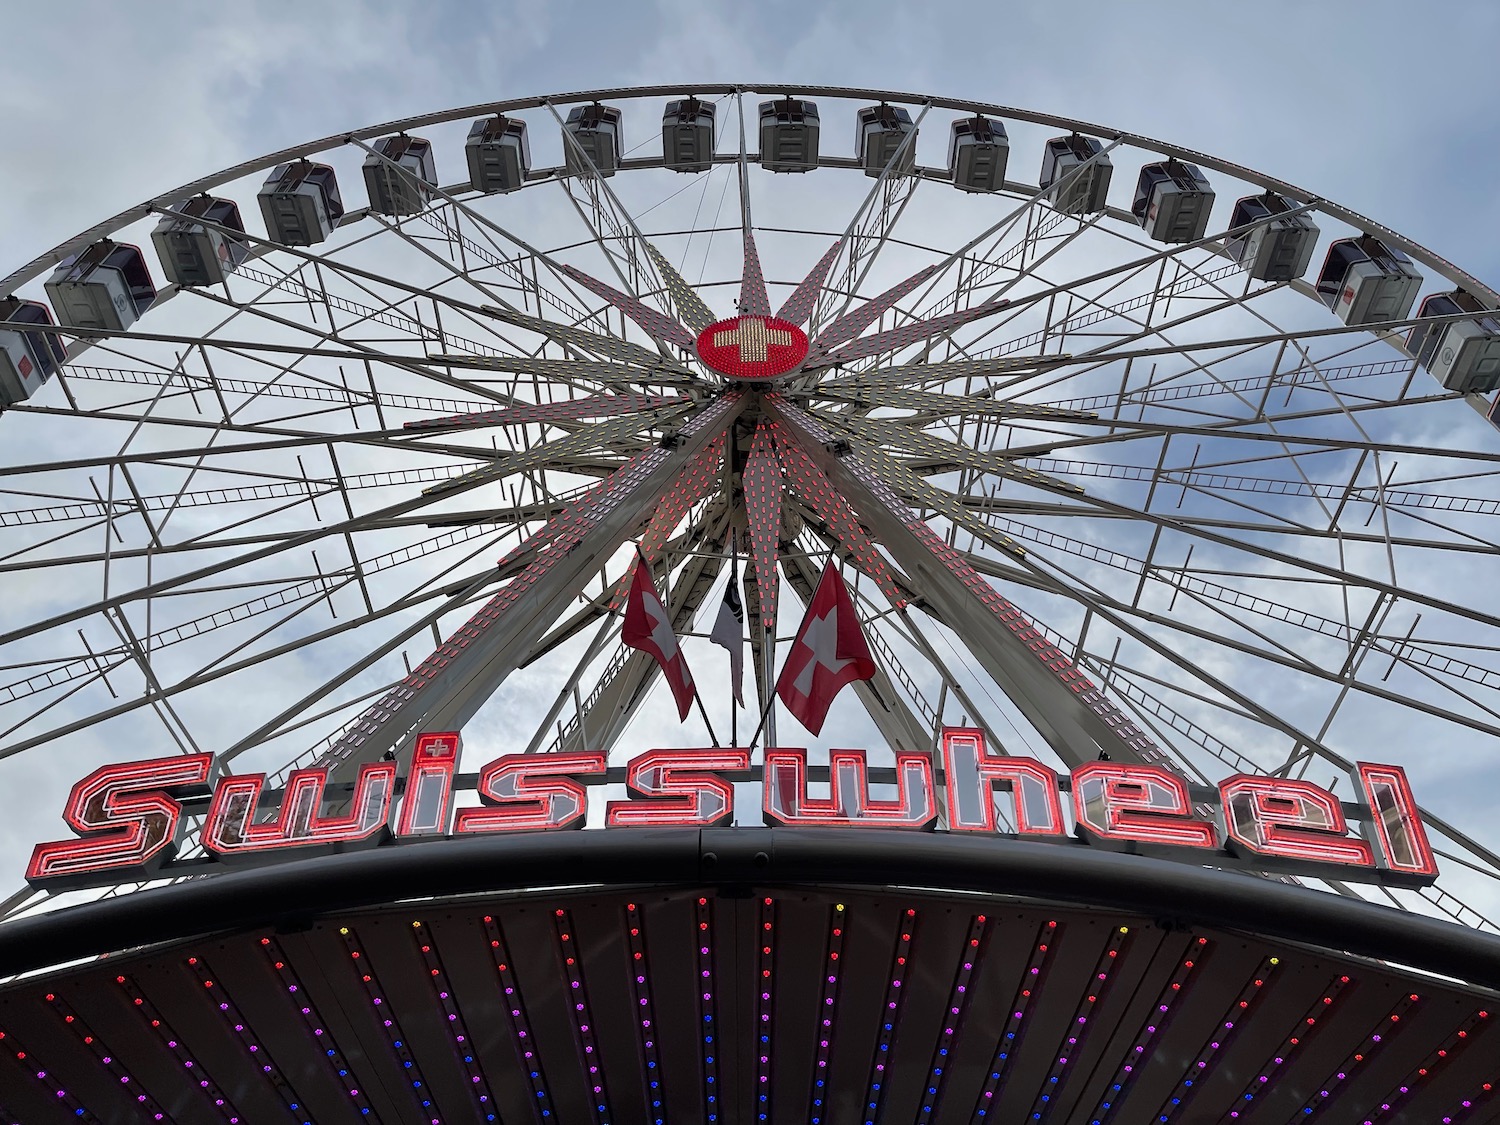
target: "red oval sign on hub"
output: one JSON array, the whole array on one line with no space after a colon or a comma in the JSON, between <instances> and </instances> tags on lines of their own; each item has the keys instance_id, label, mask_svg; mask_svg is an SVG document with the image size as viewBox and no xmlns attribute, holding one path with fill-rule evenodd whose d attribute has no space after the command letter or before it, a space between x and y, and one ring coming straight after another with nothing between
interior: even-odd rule
<instances>
[{"instance_id":1,"label":"red oval sign on hub","mask_svg":"<svg viewBox=\"0 0 1500 1125\"><path fill-rule=\"evenodd\" d=\"M698 337L697 348L700 359L715 372L732 379L752 381L770 380L793 370L803 362L809 351L808 338L802 330L789 322L775 317L741 316L720 321L709 326Z\"/></svg>"}]
</instances>

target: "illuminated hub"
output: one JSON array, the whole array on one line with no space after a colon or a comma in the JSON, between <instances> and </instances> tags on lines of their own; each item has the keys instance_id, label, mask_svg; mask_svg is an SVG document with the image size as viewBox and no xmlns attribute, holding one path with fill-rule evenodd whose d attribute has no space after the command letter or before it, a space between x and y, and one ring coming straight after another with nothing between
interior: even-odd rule
<instances>
[{"instance_id":1,"label":"illuminated hub","mask_svg":"<svg viewBox=\"0 0 1500 1125\"><path fill-rule=\"evenodd\" d=\"M769 381L793 371L802 364L809 351L808 338L802 330L788 321L768 316L741 316L720 321L710 325L698 335L697 349L700 360L713 371L730 379L745 381Z\"/></svg>"}]
</instances>

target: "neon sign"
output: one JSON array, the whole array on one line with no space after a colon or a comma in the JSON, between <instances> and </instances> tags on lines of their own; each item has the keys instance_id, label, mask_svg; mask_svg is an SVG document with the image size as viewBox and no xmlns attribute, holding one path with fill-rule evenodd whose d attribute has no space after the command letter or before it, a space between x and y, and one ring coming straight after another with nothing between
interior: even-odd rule
<instances>
[{"instance_id":1,"label":"neon sign","mask_svg":"<svg viewBox=\"0 0 1500 1125\"><path fill-rule=\"evenodd\" d=\"M870 767L866 750L830 750L828 767L810 766L803 749L768 748L759 767L746 749L653 749L612 770L602 752L501 756L473 775L459 775L460 739L457 733L423 734L403 779L392 761L363 765L352 783L332 785L326 766L297 770L278 793L266 793L264 774L218 775L212 755L198 754L103 766L74 785L62 816L77 838L38 844L26 872L33 887L56 889L101 886L241 863L258 863L443 837L583 828L593 788L623 782L629 797L607 802L602 819L606 829L723 827L734 822L736 783L760 783L762 821L772 827L929 830L1064 844L1082 844L1203 864L1409 886L1428 885L1438 876L1436 862L1405 773L1399 766L1358 763L1353 776L1359 799L1350 803L1307 781L1237 774L1212 787L1196 786L1160 767L1102 761L1085 763L1063 776L1036 760L991 752L980 729L944 728L937 756L898 750L892 767ZM194 821L204 858L178 859L178 851ZM479 804L455 809L455 794L470 789ZM827 781L826 797L811 791Z\"/></svg>"}]
</instances>

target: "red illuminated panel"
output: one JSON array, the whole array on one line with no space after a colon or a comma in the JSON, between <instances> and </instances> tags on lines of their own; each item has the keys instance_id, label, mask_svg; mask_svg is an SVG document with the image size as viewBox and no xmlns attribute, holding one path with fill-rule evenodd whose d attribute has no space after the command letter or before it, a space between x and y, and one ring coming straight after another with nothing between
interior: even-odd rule
<instances>
[{"instance_id":1,"label":"red illuminated panel","mask_svg":"<svg viewBox=\"0 0 1500 1125\"><path fill-rule=\"evenodd\" d=\"M1056 773L1033 759L990 754L986 748L984 731L976 728L943 728L942 743L949 831L997 832L996 812L990 789L995 786L1013 793L1016 831L1023 836L1064 836L1065 831Z\"/></svg>"},{"instance_id":2,"label":"red illuminated panel","mask_svg":"<svg viewBox=\"0 0 1500 1125\"><path fill-rule=\"evenodd\" d=\"M1325 789L1305 781L1259 777L1240 774L1220 782L1221 803L1224 808L1229 847L1238 854L1284 858L1373 868L1373 852L1366 842L1348 837L1348 826L1338 799Z\"/></svg>"},{"instance_id":3,"label":"red illuminated panel","mask_svg":"<svg viewBox=\"0 0 1500 1125\"><path fill-rule=\"evenodd\" d=\"M855 308L832 322L817 335L816 343L820 351L826 351L841 343L854 338L875 322L901 299L910 293L939 270L939 265L929 265L908 278Z\"/></svg>"},{"instance_id":4,"label":"red illuminated panel","mask_svg":"<svg viewBox=\"0 0 1500 1125\"><path fill-rule=\"evenodd\" d=\"M936 815L932 769L929 757L921 752L901 751L895 752L897 781L900 797L894 801L876 801L869 798L866 751L830 749L830 798L812 798L806 793L807 762L805 749L766 749L764 761L764 813L770 822L791 827L833 826L867 828L929 828L935 823Z\"/></svg>"},{"instance_id":5,"label":"red illuminated panel","mask_svg":"<svg viewBox=\"0 0 1500 1125\"><path fill-rule=\"evenodd\" d=\"M742 476L746 514L756 581L760 593L762 624L768 634L774 634L779 590L777 559L781 520L782 489L781 466L773 450L770 426L762 419L758 424Z\"/></svg>"},{"instance_id":6,"label":"red illuminated panel","mask_svg":"<svg viewBox=\"0 0 1500 1125\"><path fill-rule=\"evenodd\" d=\"M283 793L279 817L275 821L255 823L255 816L266 776L258 773L225 778L218 784L202 833L204 848L224 861L269 859L288 848L336 851L352 845L373 846L387 838L387 823L396 776L395 763L377 763L361 766L348 815L336 817L320 816L328 775L328 768L316 767L292 772Z\"/></svg>"},{"instance_id":7,"label":"red illuminated panel","mask_svg":"<svg viewBox=\"0 0 1500 1125\"><path fill-rule=\"evenodd\" d=\"M1078 830L1093 842L1133 851L1136 844L1182 847L1214 848L1218 837L1214 825L1193 818L1186 782L1161 767L1092 761L1072 770L1073 801Z\"/></svg>"},{"instance_id":8,"label":"red illuminated panel","mask_svg":"<svg viewBox=\"0 0 1500 1125\"><path fill-rule=\"evenodd\" d=\"M38 844L34 850L25 877L38 888L78 887L147 879L176 854L180 834L182 807L175 797L208 795L214 764L213 755L198 754L103 766L74 785L63 812L65 823L83 839Z\"/></svg>"},{"instance_id":9,"label":"red illuminated panel","mask_svg":"<svg viewBox=\"0 0 1500 1125\"><path fill-rule=\"evenodd\" d=\"M844 239L841 237L833 243L803 281L799 284L777 312L777 317L796 325L801 325L807 321L823 289L823 284L829 272L844 246Z\"/></svg>"},{"instance_id":10,"label":"red illuminated panel","mask_svg":"<svg viewBox=\"0 0 1500 1125\"><path fill-rule=\"evenodd\" d=\"M452 783L461 748L461 736L455 732L421 734L414 749L396 832L398 837L427 836L442 836L448 833L452 802Z\"/></svg>"},{"instance_id":11,"label":"red illuminated panel","mask_svg":"<svg viewBox=\"0 0 1500 1125\"><path fill-rule=\"evenodd\" d=\"M1369 822L1380 851L1380 865L1394 874L1406 876L1419 885L1431 884L1438 876L1438 868L1404 769L1399 766L1357 763L1358 774L1369 813Z\"/></svg>"},{"instance_id":12,"label":"red illuminated panel","mask_svg":"<svg viewBox=\"0 0 1500 1125\"><path fill-rule=\"evenodd\" d=\"M567 264L558 264L559 269L626 314L655 339L685 348L692 348L694 341L692 333L672 318L646 305L637 298L624 293Z\"/></svg>"},{"instance_id":13,"label":"red illuminated panel","mask_svg":"<svg viewBox=\"0 0 1500 1125\"><path fill-rule=\"evenodd\" d=\"M668 492L655 506L646 530L642 535L639 544L640 553L650 562L657 562L670 535L693 506L717 483L722 464L725 443L722 436L713 441L684 468Z\"/></svg>"},{"instance_id":14,"label":"red illuminated panel","mask_svg":"<svg viewBox=\"0 0 1500 1125\"><path fill-rule=\"evenodd\" d=\"M746 316L730 318L708 325L697 338L698 356L711 370L728 378L749 381L767 381L794 370L806 359L809 348L807 334L790 322L771 316Z\"/></svg>"},{"instance_id":15,"label":"red illuminated panel","mask_svg":"<svg viewBox=\"0 0 1500 1125\"><path fill-rule=\"evenodd\" d=\"M487 807L459 810L455 831L462 833L525 831L583 827L587 806L587 788L571 778L582 775L604 775L607 757L601 752L538 755L508 754L485 766L479 777L478 794Z\"/></svg>"},{"instance_id":16,"label":"red illuminated panel","mask_svg":"<svg viewBox=\"0 0 1500 1125\"><path fill-rule=\"evenodd\" d=\"M692 750L651 750L629 761L626 783L631 791L651 800L610 801L606 811L606 827L716 827L730 822L733 812L733 788L730 782L710 771L744 771L750 767L749 750L696 749Z\"/></svg>"}]
</instances>

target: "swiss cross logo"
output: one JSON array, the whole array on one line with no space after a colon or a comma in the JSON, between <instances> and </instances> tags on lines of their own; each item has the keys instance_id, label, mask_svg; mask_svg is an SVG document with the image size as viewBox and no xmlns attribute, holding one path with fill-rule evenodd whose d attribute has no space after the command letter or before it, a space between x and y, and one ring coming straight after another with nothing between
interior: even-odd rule
<instances>
[{"instance_id":1,"label":"swiss cross logo","mask_svg":"<svg viewBox=\"0 0 1500 1125\"><path fill-rule=\"evenodd\" d=\"M1344 289L1341 295L1341 303L1348 304L1352 304L1355 296L1355 292L1352 286Z\"/></svg>"},{"instance_id":2,"label":"swiss cross logo","mask_svg":"<svg viewBox=\"0 0 1500 1125\"><path fill-rule=\"evenodd\" d=\"M22 355L16 368L23 379L29 377L34 367L28 357Z\"/></svg>"},{"instance_id":3,"label":"swiss cross logo","mask_svg":"<svg viewBox=\"0 0 1500 1125\"><path fill-rule=\"evenodd\" d=\"M805 333L789 322L775 317L743 316L720 321L711 325L698 336L697 346L699 357L712 370L729 378L744 380L769 380L791 371L801 364L808 354L809 346Z\"/></svg>"}]
</instances>

